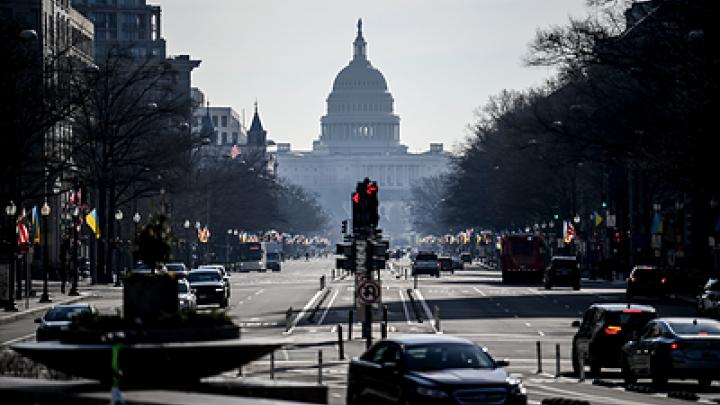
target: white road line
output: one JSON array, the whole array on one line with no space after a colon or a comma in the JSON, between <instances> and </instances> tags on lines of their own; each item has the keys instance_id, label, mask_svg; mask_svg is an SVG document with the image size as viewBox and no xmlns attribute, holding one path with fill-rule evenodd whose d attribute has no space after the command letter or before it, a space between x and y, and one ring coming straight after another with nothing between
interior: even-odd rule
<instances>
[{"instance_id":1,"label":"white road line","mask_svg":"<svg viewBox=\"0 0 720 405\"><path fill-rule=\"evenodd\" d=\"M254 293L254 295L258 295L265 291L262 287L261 289Z\"/></svg>"},{"instance_id":2,"label":"white road line","mask_svg":"<svg viewBox=\"0 0 720 405\"><path fill-rule=\"evenodd\" d=\"M564 394L574 399L579 399L578 396L589 400L607 403L612 403L620 405L624 405L628 403L628 398L614 398L606 396L601 396L560 389L543 384L528 384L531 386L542 390ZM653 405L652 403L640 402L633 398L633 404L640 405Z\"/></svg>"},{"instance_id":3,"label":"white road line","mask_svg":"<svg viewBox=\"0 0 720 405\"><path fill-rule=\"evenodd\" d=\"M544 332L542 330L538 330L537 332L539 336L545 336Z\"/></svg>"},{"instance_id":4,"label":"white road line","mask_svg":"<svg viewBox=\"0 0 720 405\"><path fill-rule=\"evenodd\" d=\"M292 322L290 328L286 331L282 333L289 336L293 331L299 322L305 315L309 309L321 295L323 292L323 290L318 290L314 295L306 304L300 313L296 316Z\"/></svg>"},{"instance_id":5,"label":"white road line","mask_svg":"<svg viewBox=\"0 0 720 405\"><path fill-rule=\"evenodd\" d=\"M398 289L398 291L402 305L405 317L408 325L411 325L412 323L410 319L409 313L407 308L402 289Z\"/></svg>"},{"instance_id":6,"label":"white road line","mask_svg":"<svg viewBox=\"0 0 720 405\"><path fill-rule=\"evenodd\" d=\"M531 327L531 323L530 322L526 322L525 325L527 327Z\"/></svg>"},{"instance_id":7,"label":"white road line","mask_svg":"<svg viewBox=\"0 0 720 405\"><path fill-rule=\"evenodd\" d=\"M317 323L318 325L322 324L325 319L335 300L339 293L339 290L335 290L335 292L329 303L327 305L325 309Z\"/></svg>"},{"instance_id":8,"label":"white road line","mask_svg":"<svg viewBox=\"0 0 720 405\"><path fill-rule=\"evenodd\" d=\"M485 297L487 296L487 294L478 288L477 287L474 287L472 288L482 296Z\"/></svg>"},{"instance_id":9,"label":"white road line","mask_svg":"<svg viewBox=\"0 0 720 405\"><path fill-rule=\"evenodd\" d=\"M430 322L430 324L432 328L435 333L441 333L441 332L437 330L432 313L427 305L427 304L422 294L419 289L416 289L415 291L421 304L423 308L427 318Z\"/></svg>"},{"instance_id":10,"label":"white road line","mask_svg":"<svg viewBox=\"0 0 720 405\"><path fill-rule=\"evenodd\" d=\"M23 336L16 338L0 343L0 347L12 345L12 344L27 340L35 336L37 334L34 332Z\"/></svg>"}]
</instances>

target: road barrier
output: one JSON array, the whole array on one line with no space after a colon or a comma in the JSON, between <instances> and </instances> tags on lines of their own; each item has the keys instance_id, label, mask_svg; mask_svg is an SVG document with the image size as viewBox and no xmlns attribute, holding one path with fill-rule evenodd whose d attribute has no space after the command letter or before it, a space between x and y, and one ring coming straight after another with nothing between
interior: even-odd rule
<instances>
[{"instance_id":1,"label":"road barrier","mask_svg":"<svg viewBox=\"0 0 720 405\"><path fill-rule=\"evenodd\" d=\"M322 350L318 350L318 385L322 385L323 381L323 359Z\"/></svg>"},{"instance_id":2,"label":"road barrier","mask_svg":"<svg viewBox=\"0 0 720 405\"><path fill-rule=\"evenodd\" d=\"M270 353L270 377L271 379L275 379L275 355L274 357L275 352L274 351Z\"/></svg>"},{"instance_id":3,"label":"road barrier","mask_svg":"<svg viewBox=\"0 0 720 405\"><path fill-rule=\"evenodd\" d=\"M402 269L404 270L404 279L407 280L408 276L408 269L406 268Z\"/></svg>"},{"instance_id":4,"label":"road barrier","mask_svg":"<svg viewBox=\"0 0 720 405\"><path fill-rule=\"evenodd\" d=\"M285 315L285 330L287 331L290 329L292 321L293 313L293 308L291 307L289 307Z\"/></svg>"},{"instance_id":5,"label":"road barrier","mask_svg":"<svg viewBox=\"0 0 720 405\"><path fill-rule=\"evenodd\" d=\"M333 267L331 270L331 280L334 280L336 278L335 275L335 270Z\"/></svg>"},{"instance_id":6,"label":"road barrier","mask_svg":"<svg viewBox=\"0 0 720 405\"><path fill-rule=\"evenodd\" d=\"M338 339L338 356L340 360L344 360L345 359L344 350L344 343L343 338L342 325L338 323L337 327Z\"/></svg>"},{"instance_id":7,"label":"road barrier","mask_svg":"<svg viewBox=\"0 0 720 405\"><path fill-rule=\"evenodd\" d=\"M433 315L435 328L439 333L441 330L440 311L439 306L435 305L433 311Z\"/></svg>"},{"instance_id":8,"label":"road barrier","mask_svg":"<svg viewBox=\"0 0 720 405\"><path fill-rule=\"evenodd\" d=\"M537 370L537 374L543 373L542 372L542 359L541 342L536 340L537 365L538 364Z\"/></svg>"},{"instance_id":9,"label":"road barrier","mask_svg":"<svg viewBox=\"0 0 720 405\"><path fill-rule=\"evenodd\" d=\"M323 290L325 288L326 280L326 276L324 275L323 274L320 278L320 290Z\"/></svg>"},{"instance_id":10,"label":"road barrier","mask_svg":"<svg viewBox=\"0 0 720 405\"><path fill-rule=\"evenodd\" d=\"M418 276L416 273L414 276L414 287L412 288L417 289L418 287Z\"/></svg>"},{"instance_id":11,"label":"road barrier","mask_svg":"<svg viewBox=\"0 0 720 405\"><path fill-rule=\"evenodd\" d=\"M352 341L353 321L353 310L349 310L348 313L348 341Z\"/></svg>"},{"instance_id":12,"label":"road barrier","mask_svg":"<svg viewBox=\"0 0 720 405\"><path fill-rule=\"evenodd\" d=\"M556 378L559 378L560 376L560 344L556 344L555 350L556 370L556 375L555 373Z\"/></svg>"}]
</instances>

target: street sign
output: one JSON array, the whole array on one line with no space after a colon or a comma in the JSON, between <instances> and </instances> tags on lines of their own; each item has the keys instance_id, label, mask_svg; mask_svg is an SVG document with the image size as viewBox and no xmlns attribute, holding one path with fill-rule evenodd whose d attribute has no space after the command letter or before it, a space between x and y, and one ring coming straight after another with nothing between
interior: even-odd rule
<instances>
[{"instance_id":1,"label":"street sign","mask_svg":"<svg viewBox=\"0 0 720 405\"><path fill-rule=\"evenodd\" d=\"M362 303L367 304L374 304L380 302L381 294L381 288L379 282L375 280L367 279L358 286L357 293L358 298Z\"/></svg>"},{"instance_id":2,"label":"street sign","mask_svg":"<svg viewBox=\"0 0 720 405\"><path fill-rule=\"evenodd\" d=\"M355 240L355 257L356 271L360 271L361 269L365 270L366 258L366 252L367 242L364 240Z\"/></svg>"},{"instance_id":3,"label":"street sign","mask_svg":"<svg viewBox=\"0 0 720 405\"><path fill-rule=\"evenodd\" d=\"M612 214L608 214L607 217L607 227L615 227L616 225L616 215Z\"/></svg>"}]
</instances>

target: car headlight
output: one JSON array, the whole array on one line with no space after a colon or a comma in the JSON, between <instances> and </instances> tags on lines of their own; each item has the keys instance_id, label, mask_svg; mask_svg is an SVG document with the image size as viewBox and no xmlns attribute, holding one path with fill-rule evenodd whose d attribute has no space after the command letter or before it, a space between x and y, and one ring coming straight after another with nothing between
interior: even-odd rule
<instances>
[{"instance_id":1,"label":"car headlight","mask_svg":"<svg viewBox=\"0 0 720 405\"><path fill-rule=\"evenodd\" d=\"M416 392L420 395L439 399L442 398L447 398L448 394L443 391L421 386L416 389Z\"/></svg>"},{"instance_id":2,"label":"car headlight","mask_svg":"<svg viewBox=\"0 0 720 405\"><path fill-rule=\"evenodd\" d=\"M509 391L510 395L526 395L526 390L522 383L519 379L513 378L509 378L506 380L509 385Z\"/></svg>"},{"instance_id":3,"label":"car headlight","mask_svg":"<svg viewBox=\"0 0 720 405\"><path fill-rule=\"evenodd\" d=\"M224 288L216 288L215 291L218 292L223 292L224 290Z\"/></svg>"}]
</instances>

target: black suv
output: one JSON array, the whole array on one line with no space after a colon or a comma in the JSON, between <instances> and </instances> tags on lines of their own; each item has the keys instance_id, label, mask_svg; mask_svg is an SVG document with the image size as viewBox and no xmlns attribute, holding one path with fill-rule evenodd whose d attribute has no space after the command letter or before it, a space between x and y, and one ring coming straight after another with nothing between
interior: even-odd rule
<instances>
[{"instance_id":1,"label":"black suv","mask_svg":"<svg viewBox=\"0 0 720 405\"><path fill-rule=\"evenodd\" d=\"M632 269L627 281L626 294L626 298L629 300L639 295L650 296L654 296L662 298L668 295L670 291L670 281L667 273L661 269L655 266L643 265L639 265Z\"/></svg>"},{"instance_id":2,"label":"black suv","mask_svg":"<svg viewBox=\"0 0 720 405\"><path fill-rule=\"evenodd\" d=\"M223 278L221 270L208 268L203 269L195 269L190 272L187 277L191 287L195 290L196 297L198 305L207 304L218 304L222 309L228 306L230 291Z\"/></svg>"},{"instance_id":3,"label":"black suv","mask_svg":"<svg viewBox=\"0 0 720 405\"><path fill-rule=\"evenodd\" d=\"M589 365L592 374L598 375L603 367L612 367L617 368L621 366L621 347L632 338L634 333L639 330L649 321L657 317L655 308L651 306L626 303L604 303L602 304L593 304L585 311L582 322L574 321L571 326L579 328L573 338L572 347L572 364L574 373L579 374L581 367Z\"/></svg>"},{"instance_id":4,"label":"black suv","mask_svg":"<svg viewBox=\"0 0 720 405\"><path fill-rule=\"evenodd\" d=\"M555 286L569 286L576 290L580 290L581 273L575 256L553 256L548 267L546 268L544 276L544 285L545 289L549 289Z\"/></svg>"}]
</instances>

